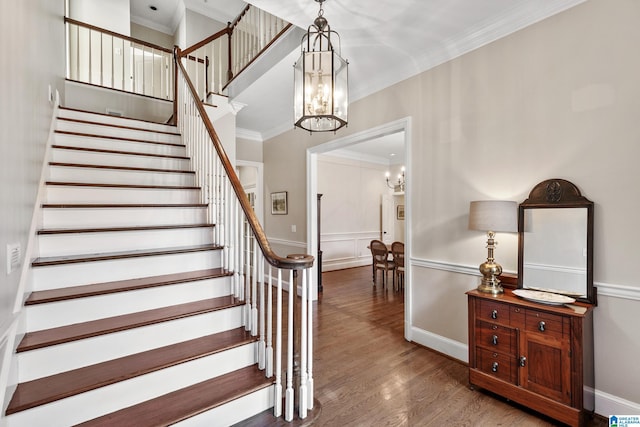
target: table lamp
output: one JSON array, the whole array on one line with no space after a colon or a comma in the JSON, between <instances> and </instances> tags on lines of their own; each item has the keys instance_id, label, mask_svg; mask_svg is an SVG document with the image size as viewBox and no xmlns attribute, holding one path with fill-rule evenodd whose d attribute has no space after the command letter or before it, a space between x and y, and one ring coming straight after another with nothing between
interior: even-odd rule
<instances>
[{"instance_id":1,"label":"table lamp","mask_svg":"<svg viewBox=\"0 0 640 427\"><path fill-rule=\"evenodd\" d=\"M502 272L502 268L494 259L494 250L497 243L494 238L496 232L517 232L517 202L512 201L488 200L486 201L473 201L470 203L468 228L472 230L478 230L487 232L487 245L488 253L487 260L478 267L482 275L482 279L481 283L478 287L478 291L489 293L496 295L504 292L500 282L499 277Z\"/></svg>"}]
</instances>

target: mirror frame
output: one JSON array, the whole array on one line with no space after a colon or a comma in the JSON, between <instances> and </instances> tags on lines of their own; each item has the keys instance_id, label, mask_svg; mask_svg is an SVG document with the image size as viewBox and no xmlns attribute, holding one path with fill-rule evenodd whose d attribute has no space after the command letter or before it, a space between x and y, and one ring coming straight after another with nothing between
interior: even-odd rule
<instances>
[{"instance_id":1,"label":"mirror frame","mask_svg":"<svg viewBox=\"0 0 640 427\"><path fill-rule=\"evenodd\" d=\"M524 235L524 215L526 209L571 208L587 208L587 234L586 297L576 298L579 301L597 305L597 289L593 285L593 250L594 206L593 202L584 197L573 183L563 179L551 179L540 182L532 189L528 198L519 205L518 218L518 288L523 288Z\"/></svg>"}]
</instances>

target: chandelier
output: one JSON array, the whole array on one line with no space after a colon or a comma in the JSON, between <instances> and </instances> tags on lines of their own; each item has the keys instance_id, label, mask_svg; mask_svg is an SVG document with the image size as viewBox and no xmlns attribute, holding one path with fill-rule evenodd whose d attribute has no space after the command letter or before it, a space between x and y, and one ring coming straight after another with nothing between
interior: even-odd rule
<instances>
[{"instance_id":1,"label":"chandelier","mask_svg":"<svg viewBox=\"0 0 640 427\"><path fill-rule=\"evenodd\" d=\"M395 190L395 189L399 187L399 192L404 192L406 183L405 180L405 168L406 167L402 166L400 175L398 173L397 182L395 183L391 183L389 177L390 179L390 172L386 172L386 182L388 187Z\"/></svg>"},{"instance_id":2,"label":"chandelier","mask_svg":"<svg viewBox=\"0 0 640 427\"><path fill-rule=\"evenodd\" d=\"M340 56L340 38L337 32L331 30L327 20L323 17L324 11L322 5L325 0L314 0L320 4L319 14L302 39L301 48L301 55L294 65L294 117L295 125L310 132L336 131L347 124L348 96L348 62ZM337 52L334 48L334 43L337 39Z\"/></svg>"}]
</instances>

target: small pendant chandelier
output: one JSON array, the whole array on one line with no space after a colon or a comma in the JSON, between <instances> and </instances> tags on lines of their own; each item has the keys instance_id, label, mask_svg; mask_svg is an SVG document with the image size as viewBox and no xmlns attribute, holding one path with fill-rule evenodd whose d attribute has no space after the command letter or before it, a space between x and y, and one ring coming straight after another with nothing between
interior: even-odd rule
<instances>
[{"instance_id":1,"label":"small pendant chandelier","mask_svg":"<svg viewBox=\"0 0 640 427\"><path fill-rule=\"evenodd\" d=\"M327 21L324 17L322 5L325 0L314 0L321 4L318 16L303 37L301 45L301 56L294 65L294 116L295 126L313 132L336 131L347 124L348 100L348 62L340 56L340 38L337 32L331 30ZM331 38L339 44L336 52Z\"/></svg>"}]
</instances>

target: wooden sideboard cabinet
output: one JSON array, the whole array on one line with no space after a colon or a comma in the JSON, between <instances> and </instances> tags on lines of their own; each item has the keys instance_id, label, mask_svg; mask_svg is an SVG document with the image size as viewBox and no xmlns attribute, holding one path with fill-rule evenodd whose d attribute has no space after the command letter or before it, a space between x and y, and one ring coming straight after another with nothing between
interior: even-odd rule
<instances>
[{"instance_id":1,"label":"wooden sideboard cabinet","mask_svg":"<svg viewBox=\"0 0 640 427\"><path fill-rule=\"evenodd\" d=\"M507 288L504 293L496 296L475 290L467 292L469 315L469 381L472 387L483 388L571 426L583 426L594 409L593 392L594 381L593 362L593 305L578 303L567 306L546 305L528 301L516 296ZM584 386L590 388L585 399Z\"/></svg>"}]
</instances>

